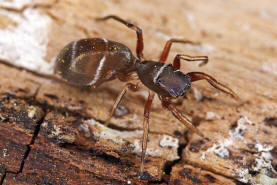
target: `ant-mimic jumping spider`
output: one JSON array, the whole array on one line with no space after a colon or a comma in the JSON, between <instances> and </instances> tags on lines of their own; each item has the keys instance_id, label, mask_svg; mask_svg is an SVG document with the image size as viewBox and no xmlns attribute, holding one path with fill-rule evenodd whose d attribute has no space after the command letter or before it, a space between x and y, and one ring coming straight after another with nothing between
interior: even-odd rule
<instances>
[{"instance_id":1,"label":"ant-mimic jumping spider","mask_svg":"<svg viewBox=\"0 0 277 185\"><path fill-rule=\"evenodd\" d=\"M192 72L185 74L179 70L181 60L190 61L201 61L201 65L207 64L208 60L208 56L192 56L181 54L177 54L172 64L164 64L168 56L172 43L180 43L199 44L188 40L176 39L171 39L167 41L164 48L159 61L143 60L143 39L142 30L138 27L124 20L117 16L111 15L105 17L96 19L100 21L112 19L122 23L132 30L136 31L137 39L136 51L137 59L132 53L128 47L120 43L108 40L104 38L89 38L71 42L62 49L56 60L56 72L66 80L70 84L81 86L91 86L95 88L107 81L117 78L122 81L127 83L117 98L113 106L109 117L107 121L112 117L118 105L128 89L132 90L137 89L138 84L130 83L132 76L131 74L136 73L139 81L149 89L149 95L145 105L144 113L142 150L141 159L141 166L140 170L142 177L144 173L144 162L147 145L147 141L149 129L149 117L150 109L155 93L158 95L163 107L167 108L177 119L192 131L203 137L204 136L191 122L187 117L177 110L175 106L171 103L171 99L183 96L191 88L191 83L200 80L206 80L214 87L235 98L239 98L230 88L218 82L211 76L201 72Z\"/></svg>"}]
</instances>

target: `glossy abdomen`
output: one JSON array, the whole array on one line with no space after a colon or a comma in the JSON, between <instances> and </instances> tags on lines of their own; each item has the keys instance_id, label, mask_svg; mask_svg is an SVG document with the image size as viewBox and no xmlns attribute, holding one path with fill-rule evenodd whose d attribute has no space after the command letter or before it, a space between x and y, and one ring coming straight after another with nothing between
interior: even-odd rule
<instances>
[{"instance_id":1,"label":"glossy abdomen","mask_svg":"<svg viewBox=\"0 0 277 185\"><path fill-rule=\"evenodd\" d=\"M115 42L100 38L93 38L91 39L84 39L72 42L65 46L59 54L56 59L55 72L61 76L69 83L74 85L87 86L97 86L106 81L116 78L118 73L126 73L134 70L135 57L134 57L129 49L125 45Z\"/></svg>"}]
</instances>

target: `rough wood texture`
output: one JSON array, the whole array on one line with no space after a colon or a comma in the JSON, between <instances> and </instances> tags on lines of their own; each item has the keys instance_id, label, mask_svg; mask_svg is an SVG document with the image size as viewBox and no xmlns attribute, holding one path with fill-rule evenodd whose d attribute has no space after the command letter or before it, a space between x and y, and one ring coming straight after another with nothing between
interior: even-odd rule
<instances>
[{"instance_id":1,"label":"rough wood texture","mask_svg":"<svg viewBox=\"0 0 277 185\"><path fill-rule=\"evenodd\" d=\"M10 1L5 0L0 3L0 90L0 184L149 184L153 183L170 184L236 184L240 183L276 185L277 181L277 113L277 87L277 46L276 42L277 24L276 4L271 1L254 1L250 2L213 0L208 2L175 0L171 2L154 0L126 1L117 0L111 1L91 0L73 1L68 0ZM86 37L104 37L108 39L121 42L135 51L135 32L113 21L97 22L93 18L113 13L136 23L143 29L145 46L144 55L146 59L157 59L166 41L173 37L183 38L201 42L201 46L182 45L178 44L174 45L168 61L172 61L177 52L192 55L209 55L210 63L200 69L191 63L182 63L182 72L204 71L230 87L241 97L242 101L238 102L212 88L205 82L194 83L188 99L179 99L175 102L179 110L188 115L209 140L201 138L190 132L167 111L162 108L159 101L155 98L151 114L150 137L148 146L146 168L150 175L149 181L141 181L136 177L139 169L140 141L142 130L143 111L146 92L144 88L135 93L129 92L122 103L123 113L112 119L108 127L103 125L114 100L124 84L116 80L108 83L93 91L68 85L53 77L53 60L61 48L70 41Z\"/></svg>"},{"instance_id":2,"label":"rough wood texture","mask_svg":"<svg viewBox=\"0 0 277 185\"><path fill-rule=\"evenodd\" d=\"M169 184L179 185L184 184L188 185L201 184L211 184L222 185L227 184L234 185L238 183L229 179L219 175L214 174L208 171L200 169L201 168L196 168L192 166L180 163L176 165L175 165L172 170L172 175L171 175Z\"/></svg>"}]
</instances>

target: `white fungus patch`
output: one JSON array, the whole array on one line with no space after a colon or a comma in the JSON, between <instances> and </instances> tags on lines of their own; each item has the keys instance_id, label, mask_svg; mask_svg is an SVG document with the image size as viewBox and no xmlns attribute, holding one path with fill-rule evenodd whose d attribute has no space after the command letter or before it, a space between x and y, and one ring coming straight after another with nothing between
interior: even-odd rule
<instances>
[{"instance_id":1,"label":"white fungus patch","mask_svg":"<svg viewBox=\"0 0 277 185\"><path fill-rule=\"evenodd\" d=\"M176 147L176 149L179 145L179 141L178 139L168 135L163 135L162 139L160 141L159 145L162 147Z\"/></svg>"},{"instance_id":2,"label":"white fungus patch","mask_svg":"<svg viewBox=\"0 0 277 185\"><path fill-rule=\"evenodd\" d=\"M218 156L222 158L229 158L230 154L229 150L224 146L220 145L221 146L217 146L214 150L213 152Z\"/></svg>"},{"instance_id":3,"label":"white fungus patch","mask_svg":"<svg viewBox=\"0 0 277 185\"><path fill-rule=\"evenodd\" d=\"M271 145L263 145L259 143L258 142L255 146L258 152L257 154L254 154L255 158L255 162L250 168L251 171L254 171L259 173L253 177L249 172L249 169L240 168L236 170L236 174L239 178L237 179L241 181L241 182L254 184L257 185L276 185L277 181L277 178L272 178L268 176L268 174L273 173L277 174L277 173L274 168L273 169L272 162L273 158L270 152L270 151L274 149L275 148Z\"/></svg>"},{"instance_id":4,"label":"white fungus patch","mask_svg":"<svg viewBox=\"0 0 277 185\"><path fill-rule=\"evenodd\" d=\"M58 136L62 134L62 131L60 127L54 124L53 127L54 128L51 133L52 136Z\"/></svg>"},{"instance_id":5,"label":"white fungus patch","mask_svg":"<svg viewBox=\"0 0 277 185\"><path fill-rule=\"evenodd\" d=\"M150 148L149 145L146 150L146 155L148 155L154 157L161 157L163 154L163 150L158 148L152 149L154 148ZM135 139L134 143L135 149L134 147L133 153L141 154L142 150L140 139Z\"/></svg>"},{"instance_id":6,"label":"white fungus patch","mask_svg":"<svg viewBox=\"0 0 277 185\"><path fill-rule=\"evenodd\" d=\"M258 142L255 146L257 153L253 154L255 158L255 162L252 163L252 166L247 165L247 160L245 157L242 162L244 166L249 166L246 168L236 168L235 173L238 180L244 183L249 183L255 185L276 185L277 181L277 178L271 178L269 175L273 173L277 174L276 170L273 168L272 163L273 158L270 152L275 148L271 145L263 145ZM247 128L247 124L253 126L254 122L250 120L245 116L240 118L237 122L237 126L235 130L229 132L230 137L216 143L211 147L206 150L206 151L202 153L201 160L205 160L208 153L213 153L218 156L222 158L227 158L231 155L227 147L235 144L234 138L244 139L242 134L245 130ZM258 174L251 175L250 171L254 171Z\"/></svg>"},{"instance_id":7,"label":"white fungus patch","mask_svg":"<svg viewBox=\"0 0 277 185\"><path fill-rule=\"evenodd\" d=\"M62 125L56 125L54 124L50 131L52 131L47 135L51 138L58 138L60 140L66 140L66 141L71 143L75 141L75 135L71 134L68 134L70 133L64 131L64 126ZM41 127L48 128L48 124L47 122L43 122Z\"/></svg>"},{"instance_id":8,"label":"white fungus patch","mask_svg":"<svg viewBox=\"0 0 277 185\"><path fill-rule=\"evenodd\" d=\"M231 139L225 139L221 141L220 140L218 144L213 144L213 146L209 148L204 152L203 152L201 156L201 160L205 160L206 159L206 155L209 153L213 153L218 156L222 158L229 158L230 154L230 153L227 147L233 144L233 140Z\"/></svg>"},{"instance_id":9,"label":"white fungus patch","mask_svg":"<svg viewBox=\"0 0 277 185\"><path fill-rule=\"evenodd\" d=\"M260 154L256 154L255 165L253 168L254 171L258 171L265 174L269 171L271 171L275 173L277 173L272 166L271 161L272 163L273 158L270 152L270 151L274 149L275 148L271 145L264 145L257 143L255 146L257 149L259 153Z\"/></svg>"},{"instance_id":10,"label":"white fungus patch","mask_svg":"<svg viewBox=\"0 0 277 185\"><path fill-rule=\"evenodd\" d=\"M121 145L125 143L124 138L139 137L142 135L142 131L141 130L131 131L119 131L112 129L109 128L92 119L84 122L90 126L98 128L98 130L93 131L93 135L102 139L109 140L113 141L113 142Z\"/></svg>"},{"instance_id":11,"label":"white fungus patch","mask_svg":"<svg viewBox=\"0 0 277 185\"><path fill-rule=\"evenodd\" d=\"M109 140L117 144L122 145L128 140L124 140L132 137L132 141L130 145L133 149L132 153L137 154L141 154L142 150L141 144L141 140L143 132L142 130L130 131L118 131L107 127L94 120L88 120L83 123L95 128L92 132L93 135L102 139ZM162 139L161 139L159 144L157 143L155 147L150 146L156 143L148 143L148 146L145 154L154 157L164 157L168 160L175 160L179 158L177 154L178 143L178 139L172 137L167 135L163 135ZM166 149L159 146L158 145L161 144L161 142L163 146L171 147L171 149L166 148ZM171 151L170 155L164 155L165 150L166 151ZM163 141L166 140L168 141Z\"/></svg>"},{"instance_id":12,"label":"white fungus patch","mask_svg":"<svg viewBox=\"0 0 277 185\"><path fill-rule=\"evenodd\" d=\"M11 8L20 9L24 7L24 6L29 4L33 2L33 0L1 0L1 5L2 7Z\"/></svg>"},{"instance_id":13,"label":"white fungus patch","mask_svg":"<svg viewBox=\"0 0 277 185\"><path fill-rule=\"evenodd\" d=\"M253 176L249 173L249 169L242 168L238 168L236 171L236 175L238 180L244 183L248 183L254 185L276 185L277 181L277 178L272 178L263 173L260 173L254 176Z\"/></svg>"},{"instance_id":14,"label":"white fungus patch","mask_svg":"<svg viewBox=\"0 0 277 185\"><path fill-rule=\"evenodd\" d=\"M271 145L266 145L268 146L264 145L263 145L259 143L258 142L255 146L256 149L257 147L258 152L268 152L272 150L273 150L274 147Z\"/></svg>"},{"instance_id":15,"label":"white fungus patch","mask_svg":"<svg viewBox=\"0 0 277 185\"><path fill-rule=\"evenodd\" d=\"M79 130L85 133L88 133L89 132L89 128L88 125L84 124L80 124L78 128L79 128Z\"/></svg>"},{"instance_id":16,"label":"white fungus patch","mask_svg":"<svg viewBox=\"0 0 277 185\"><path fill-rule=\"evenodd\" d=\"M6 16L10 18L18 24L14 25L10 25L5 29L0 29L0 59L13 62L13 64L18 66L37 71L42 73L49 74L53 73L53 69L49 63L44 60L47 50L49 25L51 19L46 15L42 15L39 10L28 8L21 14L14 12L10 12L0 8L0 15ZM21 2L22 4L18 3L22 0L17 0L19 1L14 1L15 6L20 6L28 1ZM4 1L7 3L9 1Z\"/></svg>"},{"instance_id":17,"label":"white fungus patch","mask_svg":"<svg viewBox=\"0 0 277 185\"><path fill-rule=\"evenodd\" d=\"M238 180L244 183L248 183L249 182L249 178L252 176L249 174L249 170L244 168L238 168L236 171L236 175L238 178Z\"/></svg>"},{"instance_id":18,"label":"white fungus patch","mask_svg":"<svg viewBox=\"0 0 277 185\"><path fill-rule=\"evenodd\" d=\"M234 130L230 130L229 133L229 135L233 138L237 139L241 139L245 138L243 136L245 131L247 127L245 124L246 123L252 125L255 123L253 122L246 117L247 116L245 116L241 117L237 122L237 125L235 129Z\"/></svg>"}]
</instances>

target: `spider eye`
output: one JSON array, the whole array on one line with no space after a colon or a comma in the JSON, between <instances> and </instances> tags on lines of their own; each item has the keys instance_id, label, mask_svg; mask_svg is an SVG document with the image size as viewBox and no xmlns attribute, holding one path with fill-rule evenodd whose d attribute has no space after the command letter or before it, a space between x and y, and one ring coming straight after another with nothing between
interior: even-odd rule
<instances>
[{"instance_id":1,"label":"spider eye","mask_svg":"<svg viewBox=\"0 0 277 185\"><path fill-rule=\"evenodd\" d=\"M156 81L156 84L160 86L161 86L162 80L160 80L159 77Z\"/></svg>"}]
</instances>

